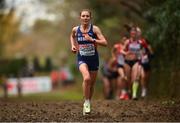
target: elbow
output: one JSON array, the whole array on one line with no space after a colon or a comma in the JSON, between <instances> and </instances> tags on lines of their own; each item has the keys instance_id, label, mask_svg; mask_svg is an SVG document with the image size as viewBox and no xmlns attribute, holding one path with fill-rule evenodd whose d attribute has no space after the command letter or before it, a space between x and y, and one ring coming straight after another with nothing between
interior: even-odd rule
<instances>
[{"instance_id":1,"label":"elbow","mask_svg":"<svg viewBox=\"0 0 180 123\"><path fill-rule=\"evenodd\" d=\"M104 46L106 47L108 44L109 43L105 43Z\"/></svg>"},{"instance_id":2,"label":"elbow","mask_svg":"<svg viewBox=\"0 0 180 123\"><path fill-rule=\"evenodd\" d=\"M105 48L108 44L106 40L104 40L98 41L100 40L97 41L95 42L102 46L105 46Z\"/></svg>"},{"instance_id":3,"label":"elbow","mask_svg":"<svg viewBox=\"0 0 180 123\"><path fill-rule=\"evenodd\" d=\"M108 44L106 40L105 45L106 47Z\"/></svg>"},{"instance_id":4,"label":"elbow","mask_svg":"<svg viewBox=\"0 0 180 123\"><path fill-rule=\"evenodd\" d=\"M106 40L105 40L103 44L103 46L107 46L108 44Z\"/></svg>"}]
</instances>

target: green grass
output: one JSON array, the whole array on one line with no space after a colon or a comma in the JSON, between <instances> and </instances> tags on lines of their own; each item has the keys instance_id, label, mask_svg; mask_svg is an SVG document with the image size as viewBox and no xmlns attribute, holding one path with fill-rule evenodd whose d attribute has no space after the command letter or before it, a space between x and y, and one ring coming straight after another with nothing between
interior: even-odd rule
<instances>
[{"instance_id":1,"label":"green grass","mask_svg":"<svg viewBox=\"0 0 180 123\"><path fill-rule=\"evenodd\" d=\"M43 93L27 94L23 95L20 99L17 95L13 96L9 96L8 100L19 101L23 100L28 101L53 101L70 100L81 100L83 99L82 82L81 77L77 77L78 79L75 84L67 86L63 86L61 85L56 89L55 89L50 92ZM97 81L95 87L93 98L94 99L102 99L102 83ZM1 88L0 89L0 97L3 97L3 92Z\"/></svg>"},{"instance_id":2,"label":"green grass","mask_svg":"<svg viewBox=\"0 0 180 123\"><path fill-rule=\"evenodd\" d=\"M28 94L22 95L22 97L18 97L18 95L12 95L8 96L8 100L17 100L21 101L19 100L35 101L52 101L69 100L82 100L82 93L78 86L76 85L69 85L71 86L63 87L63 86L51 91L51 92L42 93ZM3 92L1 90L1 97L3 96Z\"/></svg>"},{"instance_id":3,"label":"green grass","mask_svg":"<svg viewBox=\"0 0 180 123\"><path fill-rule=\"evenodd\" d=\"M81 100L82 98L82 94L80 92L69 89L65 91L57 90L47 93L32 94L23 96L23 99L28 100L38 100L42 101L40 100L47 101L54 101L58 100L56 101L65 100Z\"/></svg>"}]
</instances>

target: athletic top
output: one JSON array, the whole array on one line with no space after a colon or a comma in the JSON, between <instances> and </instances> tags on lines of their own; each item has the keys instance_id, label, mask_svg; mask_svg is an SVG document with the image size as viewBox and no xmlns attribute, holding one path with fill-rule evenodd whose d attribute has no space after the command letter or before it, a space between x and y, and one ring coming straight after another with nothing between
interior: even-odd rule
<instances>
[{"instance_id":1,"label":"athletic top","mask_svg":"<svg viewBox=\"0 0 180 123\"><path fill-rule=\"evenodd\" d=\"M78 46L78 57L79 57L84 60L92 60L97 59L98 55L96 46L95 42L89 41L84 38L84 34L87 34L94 39L98 38L97 37L95 33L93 31L93 26L91 23L89 31L86 33L82 33L80 29L80 26L78 26L77 32L76 36L79 48Z\"/></svg>"},{"instance_id":2,"label":"athletic top","mask_svg":"<svg viewBox=\"0 0 180 123\"><path fill-rule=\"evenodd\" d=\"M148 48L148 44L147 40L146 40L143 38L140 39L140 40L143 47L142 52L141 63L146 64L144 63L149 63L149 56L150 52Z\"/></svg>"},{"instance_id":3,"label":"athletic top","mask_svg":"<svg viewBox=\"0 0 180 123\"><path fill-rule=\"evenodd\" d=\"M145 48L148 52L148 44L147 40L146 40L143 38L141 38L140 41L141 44L143 48Z\"/></svg>"},{"instance_id":4,"label":"athletic top","mask_svg":"<svg viewBox=\"0 0 180 123\"><path fill-rule=\"evenodd\" d=\"M127 44L126 50L131 52L134 53L139 60L141 59L141 50L144 46L144 43L143 45L141 40L133 41L129 39L128 42L128 46Z\"/></svg>"}]
</instances>

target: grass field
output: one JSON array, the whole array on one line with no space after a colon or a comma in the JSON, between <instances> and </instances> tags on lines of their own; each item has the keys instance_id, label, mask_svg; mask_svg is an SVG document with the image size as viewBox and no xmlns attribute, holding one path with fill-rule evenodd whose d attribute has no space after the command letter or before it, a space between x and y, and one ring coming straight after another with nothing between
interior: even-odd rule
<instances>
[{"instance_id":1,"label":"grass field","mask_svg":"<svg viewBox=\"0 0 180 123\"><path fill-rule=\"evenodd\" d=\"M35 100L40 101L52 101L69 100L82 100L83 98L83 96L81 82L79 82L72 85L64 86L59 86L59 87L55 89L50 92L42 93L30 94L22 95L22 97L19 97L16 95L13 96L11 95L7 97L11 100L22 100L37 101ZM101 99L102 97L102 91L101 84L99 83L97 83L95 87L95 89L93 99ZM0 89L0 97L3 97L3 91L4 90Z\"/></svg>"}]
</instances>

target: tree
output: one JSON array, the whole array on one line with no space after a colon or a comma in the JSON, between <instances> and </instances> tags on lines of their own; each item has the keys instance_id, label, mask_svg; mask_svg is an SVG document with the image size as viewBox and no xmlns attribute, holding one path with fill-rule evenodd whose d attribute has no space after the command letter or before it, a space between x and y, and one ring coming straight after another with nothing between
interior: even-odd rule
<instances>
[{"instance_id":1,"label":"tree","mask_svg":"<svg viewBox=\"0 0 180 123\"><path fill-rule=\"evenodd\" d=\"M144 5L145 0L127 0L129 1L121 0L91 0L89 1L92 8L93 11L94 9L95 17L94 21L102 28L102 29L107 37L108 40L110 41L109 44L112 45L116 42L120 40L120 39L124 33L125 29L124 28L124 24L128 24L133 22L135 24L142 26L144 26L146 21L143 15Z\"/></svg>"},{"instance_id":2,"label":"tree","mask_svg":"<svg viewBox=\"0 0 180 123\"><path fill-rule=\"evenodd\" d=\"M167 72L168 77L166 75L163 84L164 82L164 88L169 92L168 94L172 97L178 96L179 92L180 94L179 87L176 85L180 84L178 82L180 79L180 42L179 44L180 38L180 11L179 7L180 5L180 1L178 0L166 0L162 2L158 6L156 1L157 6L153 7L147 11L149 17L153 19L155 21L152 21L149 25L146 35L153 45L153 46L156 50L155 51L156 56L155 61L156 61L155 65L158 67L157 73ZM156 86L157 88L161 88L160 86Z\"/></svg>"},{"instance_id":3,"label":"tree","mask_svg":"<svg viewBox=\"0 0 180 123\"><path fill-rule=\"evenodd\" d=\"M0 31L0 54L1 58L3 55L3 51L7 43L8 44L10 42L16 41L15 40L19 31L19 23L16 19L15 13L15 9L13 8L9 11L10 12L6 14L2 12L0 16L0 28L1 26Z\"/></svg>"}]
</instances>

